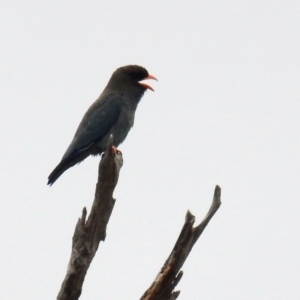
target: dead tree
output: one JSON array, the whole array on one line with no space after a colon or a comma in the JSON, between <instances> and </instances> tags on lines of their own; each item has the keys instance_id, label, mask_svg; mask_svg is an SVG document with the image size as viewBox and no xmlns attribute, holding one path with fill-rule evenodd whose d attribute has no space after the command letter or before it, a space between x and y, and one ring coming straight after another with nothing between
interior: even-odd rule
<instances>
[{"instance_id":1,"label":"dead tree","mask_svg":"<svg viewBox=\"0 0 300 300\"><path fill-rule=\"evenodd\" d=\"M112 137L111 135L105 155L103 154L99 165L98 182L96 186L95 196L91 212L87 220L86 221L87 212L86 208L83 209L81 218L78 220L73 237L71 257L68 266L67 273L63 282L57 298L59 300L74 300L80 297L85 276L98 248L100 241L104 241L106 236L106 228L115 203L115 199L113 199L112 195L118 180L120 168L122 167L123 161L121 152L114 153L112 146Z\"/></svg>"},{"instance_id":2,"label":"dead tree","mask_svg":"<svg viewBox=\"0 0 300 300\"><path fill-rule=\"evenodd\" d=\"M194 227L195 218L189 211L187 212L184 225L172 251L158 275L150 287L141 298L141 300L173 300L178 298L180 291L173 291L183 275L183 272L180 270L193 247L209 222L221 204L220 198L221 194L221 190L219 186L216 186L212 203L210 208L206 216L198 226Z\"/></svg>"},{"instance_id":3,"label":"dead tree","mask_svg":"<svg viewBox=\"0 0 300 300\"><path fill-rule=\"evenodd\" d=\"M86 208L83 209L82 214L76 225L72 243L72 251L65 278L61 286L57 299L60 300L76 300L80 297L85 276L98 248L100 241L104 241L106 236L106 228L115 203L113 196L113 192L116 186L121 168L123 163L122 155L120 152L114 153L112 146L112 137L111 135L107 149L102 157L99 165L98 182L96 186L95 197L90 214L86 220L87 212ZM177 241L169 257L149 289L142 296L141 300L171 300L176 299L179 295L179 291L173 291L184 273L180 270L191 250L210 220L221 205L220 199L221 189L216 185L212 206L203 221L198 226L194 227L195 218L189 211L187 212L185 222Z\"/></svg>"}]
</instances>

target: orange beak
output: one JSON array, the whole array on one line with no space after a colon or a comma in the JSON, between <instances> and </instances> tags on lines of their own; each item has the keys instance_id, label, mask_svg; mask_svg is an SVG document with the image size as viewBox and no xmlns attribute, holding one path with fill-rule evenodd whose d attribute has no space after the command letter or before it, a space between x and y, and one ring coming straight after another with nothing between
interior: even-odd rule
<instances>
[{"instance_id":1,"label":"orange beak","mask_svg":"<svg viewBox=\"0 0 300 300\"><path fill-rule=\"evenodd\" d=\"M153 91L155 90L150 86L145 83L141 82L138 83L147 89L149 89ZM150 75L147 76L147 77L142 80L152 79L157 81L157 80L154 76Z\"/></svg>"}]
</instances>

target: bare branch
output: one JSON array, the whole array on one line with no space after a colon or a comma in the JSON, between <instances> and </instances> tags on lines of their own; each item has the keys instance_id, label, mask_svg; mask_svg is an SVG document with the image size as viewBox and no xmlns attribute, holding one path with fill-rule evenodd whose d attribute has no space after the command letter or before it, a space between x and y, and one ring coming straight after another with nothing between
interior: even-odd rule
<instances>
[{"instance_id":1,"label":"bare branch","mask_svg":"<svg viewBox=\"0 0 300 300\"><path fill-rule=\"evenodd\" d=\"M81 294L83 282L88 269L97 251L100 241L104 241L106 236L106 228L115 203L115 199L112 196L119 177L119 173L123 163L122 154L118 151L115 155L112 148L113 137L110 136L106 152L102 156L99 166L98 181L96 186L95 197L88 220L86 220L87 212L86 208L83 209L81 218L78 220L73 237L71 257L69 262L66 276L63 282L59 293L57 297L58 300L75 300L79 298Z\"/></svg>"},{"instance_id":2,"label":"bare branch","mask_svg":"<svg viewBox=\"0 0 300 300\"><path fill-rule=\"evenodd\" d=\"M220 195L221 197L221 190L219 186L215 186L213 201L207 214L203 220L198 226L194 227L195 218L189 211L187 212L184 225L172 251L158 275L150 287L141 298L141 300L171 300L176 299L179 295L180 291L173 291L183 275L183 272L180 270L193 247L211 219L221 205Z\"/></svg>"}]
</instances>

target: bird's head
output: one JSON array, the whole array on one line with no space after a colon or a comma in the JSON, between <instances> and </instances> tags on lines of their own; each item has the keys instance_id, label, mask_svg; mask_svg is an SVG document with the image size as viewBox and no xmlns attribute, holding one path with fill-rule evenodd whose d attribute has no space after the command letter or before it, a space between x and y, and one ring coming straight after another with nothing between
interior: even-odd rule
<instances>
[{"instance_id":1,"label":"bird's head","mask_svg":"<svg viewBox=\"0 0 300 300\"><path fill-rule=\"evenodd\" d=\"M148 89L155 91L152 87L145 83L140 81L150 79L157 80L154 76L150 75L146 69L140 66L134 65L127 65L129 66L124 66L117 69L113 74L110 80L111 83L123 89L134 90L139 91L143 93Z\"/></svg>"}]
</instances>

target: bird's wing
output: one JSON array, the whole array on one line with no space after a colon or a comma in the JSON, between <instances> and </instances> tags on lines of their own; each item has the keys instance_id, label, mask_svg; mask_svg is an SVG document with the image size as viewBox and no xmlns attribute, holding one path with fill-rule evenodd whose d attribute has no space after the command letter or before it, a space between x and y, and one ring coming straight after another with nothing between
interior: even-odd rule
<instances>
[{"instance_id":1,"label":"bird's wing","mask_svg":"<svg viewBox=\"0 0 300 300\"><path fill-rule=\"evenodd\" d=\"M110 94L103 99L96 101L89 109L84 116L80 124L70 145L64 155L62 160L71 160L90 148L94 143L99 141L111 128L118 120L121 112L122 104L123 100L122 95L118 94Z\"/></svg>"}]
</instances>

